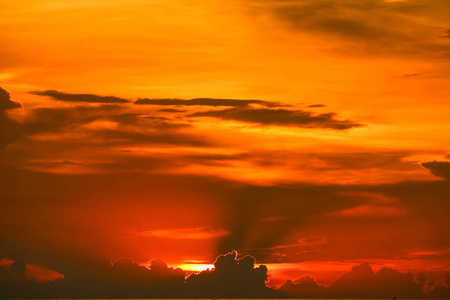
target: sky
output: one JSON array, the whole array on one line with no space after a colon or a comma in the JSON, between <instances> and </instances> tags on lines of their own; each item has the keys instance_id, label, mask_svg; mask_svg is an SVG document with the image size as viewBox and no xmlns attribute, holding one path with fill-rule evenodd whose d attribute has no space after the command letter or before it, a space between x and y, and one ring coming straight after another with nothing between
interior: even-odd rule
<instances>
[{"instance_id":1,"label":"sky","mask_svg":"<svg viewBox=\"0 0 450 300\"><path fill-rule=\"evenodd\" d=\"M6 276L25 263L27 277L44 283L75 274L92 276L124 259L132 259L128 266L150 266L153 259L162 259L171 268L192 272L213 268L216 258L236 250L239 258L249 255L268 268L266 286L279 287L288 279L294 281L307 275L323 286L337 285L345 272L368 272L367 263L376 273L384 267L416 275L423 271L430 286L445 285L445 273L450 271L450 202L450 101L450 2L446 0L244 0L213 1L185 0L37 0L2 0L0 8L0 271Z\"/></svg>"}]
</instances>

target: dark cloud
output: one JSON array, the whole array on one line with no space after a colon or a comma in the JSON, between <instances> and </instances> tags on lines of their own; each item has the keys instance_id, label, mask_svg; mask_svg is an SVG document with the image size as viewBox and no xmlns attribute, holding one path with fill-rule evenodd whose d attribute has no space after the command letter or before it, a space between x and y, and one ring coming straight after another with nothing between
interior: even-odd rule
<instances>
[{"instance_id":1,"label":"dark cloud","mask_svg":"<svg viewBox=\"0 0 450 300\"><path fill-rule=\"evenodd\" d=\"M450 29L447 29L444 34L444 35L441 36L441 38L450 38Z\"/></svg>"},{"instance_id":2,"label":"dark cloud","mask_svg":"<svg viewBox=\"0 0 450 300\"><path fill-rule=\"evenodd\" d=\"M18 139L23 136L22 128L20 123L10 118L6 112L2 110L0 110L0 149L11 143L12 143Z\"/></svg>"},{"instance_id":3,"label":"dark cloud","mask_svg":"<svg viewBox=\"0 0 450 300\"><path fill-rule=\"evenodd\" d=\"M105 146L113 144L150 144L205 145L209 142L203 137L197 137L187 133L182 133L178 131L193 126L187 122L174 121L167 117L143 115L136 113L123 113L121 107L116 105L102 105L97 107L80 106L65 108L38 108L30 110L22 123L17 122L9 118L4 112L0 111L0 123L5 130L0 131L0 140L5 145L21 137L27 137L44 133L71 133L76 135L82 133L85 138L90 137L92 139L85 139L82 145L87 146L91 143L96 143L101 140ZM96 121L116 122L119 126L110 128L95 127L87 128L83 126ZM61 143L58 147L61 147L71 142Z\"/></svg>"},{"instance_id":4,"label":"dark cloud","mask_svg":"<svg viewBox=\"0 0 450 300\"><path fill-rule=\"evenodd\" d=\"M421 0L403 1L364 0L360 1L346 0L319 0L315 1L301 0L283 0L279 1L269 0L260 1L252 0L244 3L252 3L252 13L268 12L292 30L305 33L309 33L330 41L330 47L344 48L346 53L353 53L360 51L373 54L392 55L435 56L437 52L443 54L450 50L450 46L438 43L436 36L436 27L443 25L435 21L439 18L445 20L442 14L447 11L448 4L443 1L426 2ZM332 45L338 40L337 46Z\"/></svg>"},{"instance_id":5,"label":"dark cloud","mask_svg":"<svg viewBox=\"0 0 450 300\"><path fill-rule=\"evenodd\" d=\"M44 286L36 281L35 279L29 279L25 274L26 268L25 264L19 262L15 262L10 265L9 270L6 268L0 266L0 298L3 299L29 299L42 297L43 295Z\"/></svg>"},{"instance_id":6,"label":"dark cloud","mask_svg":"<svg viewBox=\"0 0 450 300\"><path fill-rule=\"evenodd\" d=\"M169 268L165 262L161 260L152 260L148 268L139 265L130 259L120 259L111 265L92 266L94 270L85 269L78 273L66 274L64 279L57 280L50 282L47 289L48 293L54 298L80 298L84 299L97 298L107 299L112 298L124 299L131 298L178 298L184 293L185 287L185 272L179 269Z\"/></svg>"},{"instance_id":7,"label":"dark cloud","mask_svg":"<svg viewBox=\"0 0 450 300\"><path fill-rule=\"evenodd\" d=\"M445 299L450 299L450 271L448 272L446 272L444 276L445 280L445 285L447 286L439 285L435 286L431 292L430 294L430 298Z\"/></svg>"},{"instance_id":8,"label":"dark cloud","mask_svg":"<svg viewBox=\"0 0 450 300\"><path fill-rule=\"evenodd\" d=\"M440 177L446 180L450 180L450 162L442 161L434 161L430 162L426 162L421 164L424 168L428 169L434 175L438 177Z\"/></svg>"},{"instance_id":9,"label":"dark cloud","mask_svg":"<svg viewBox=\"0 0 450 300\"><path fill-rule=\"evenodd\" d=\"M211 117L220 118L226 120L234 120L265 125L270 125L289 126L305 128L320 128L338 130L345 130L365 126L365 125L348 120L339 120L335 119L336 113L329 113L316 115L310 112L299 110L295 111L283 109L263 109L241 108L233 108L224 110L214 111L199 112L188 115L191 117Z\"/></svg>"},{"instance_id":10,"label":"dark cloud","mask_svg":"<svg viewBox=\"0 0 450 300\"><path fill-rule=\"evenodd\" d=\"M120 123L122 125L133 125L138 129L151 128L161 130L173 130L187 128L192 126L192 124L180 121L176 121L170 118L159 116L148 115L136 113L126 113L104 117L109 120Z\"/></svg>"},{"instance_id":11,"label":"dark cloud","mask_svg":"<svg viewBox=\"0 0 450 300\"><path fill-rule=\"evenodd\" d=\"M290 280L290 279L283 283L281 287L277 290L290 297L297 297L313 299L315 298L322 299L326 299L326 294L328 289L324 286L318 284L313 277L307 275L294 281Z\"/></svg>"},{"instance_id":12,"label":"dark cloud","mask_svg":"<svg viewBox=\"0 0 450 300\"><path fill-rule=\"evenodd\" d=\"M135 104L142 105L160 105L165 106L165 105L198 106L211 106L215 107L222 106L243 107L247 106L251 104L257 104L267 106L279 106L278 104L271 102L264 101L260 100L249 100L227 99L201 98L195 98L190 100L176 99L140 99L134 102Z\"/></svg>"},{"instance_id":13,"label":"dark cloud","mask_svg":"<svg viewBox=\"0 0 450 300\"><path fill-rule=\"evenodd\" d=\"M104 106L96 107L80 106L68 108L37 108L32 110L22 124L22 126L28 134L34 134L46 132L55 132L59 130L66 130L69 128L76 128L79 126L113 115L118 114L120 110L118 106L102 105Z\"/></svg>"},{"instance_id":14,"label":"dark cloud","mask_svg":"<svg viewBox=\"0 0 450 300\"><path fill-rule=\"evenodd\" d=\"M130 102L129 100L117 97L111 96L102 96L91 94L74 94L66 93L54 90L47 90L45 91L34 91L30 92L30 94L42 96L47 96L57 100L69 102L73 102L96 103L112 103L117 104Z\"/></svg>"},{"instance_id":15,"label":"dark cloud","mask_svg":"<svg viewBox=\"0 0 450 300\"><path fill-rule=\"evenodd\" d=\"M7 91L0 87L0 110L7 110L19 108L23 108L22 107L21 103L17 102L12 100L10 95Z\"/></svg>"},{"instance_id":16,"label":"dark cloud","mask_svg":"<svg viewBox=\"0 0 450 300\"><path fill-rule=\"evenodd\" d=\"M193 298L273 298L277 295L274 291L268 288L265 283L267 279L267 267L263 265L255 268L255 258L247 255L237 260L237 252L233 251L227 254L218 256L214 264L214 269L205 271L198 274L192 274L186 280L186 285L188 289L189 296Z\"/></svg>"},{"instance_id":17,"label":"dark cloud","mask_svg":"<svg viewBox=\"0 0 450 300\"><path fill-rule=\"evenodd\" d=\"M312 108L316 108L327 107L325 105L321 104L312 104L314 105L309 105L306 107Z\"/></svg>"},{"instance_id":18,"label":"dark cloud","mask_svg":"<svg viewBox=\"0 0 450 300\"><path fill-rule=\"evenodd\" d=\"M10 95L7 91L0 87L0 150L7 145L15 141L23 136L22 128L20 123L12 119L5 110L15 109L18 108L22 108L22 105L18 102L12 101Z\"/></svg>"},{"instance_id":19,"label":"dark cloud","mask_svg":"<svg viewBox=\"0 0 450 300\"><path fill-rule=\"evenodd\" d=\"M351 271L344 274L339 278L330 286L329 291L331 298L345 298L349 299L366 298L370 297L376 299L389 299L393 298L408 299L416 299L424 297L422 292L425 281L416 282L412 273L401 273L393 269L384 267L375 273L368 264L363 264L358 266L353 267Z\"/></svg>"},{"instance_id":20,"label":"dark cloud","mask_svg":"<svg viewBox=\"0 0 450 300\"><path fill-rule=\"evenodd\" d=\"M186 273L180 269L169 268L164 260L158 259L151 260L148 268L139 265L131 259L120 259L112 264L93 264L84 268L74 269L70 272L64 274L64 278L51 281L46 285L38 283L34 280L29 280L21 268L20 272L10 271L0 267L0 299L28 298L91 299L105 299L114 298L118 299L199 298L268 298L277 295L276 291L272 290L265 285L267 278L267 268L263 266L255 267L255 261L253 257L247 256L237 259L237 253L233 252L228 254L219 256L214 263L214 269L191 275L185 279Z\"/></svg>"},{"instance_id":21,"label":"dark cloud","mask_svg":"<svg viewBox=\"0 0 450 300\"><path fill-rule=\"evenodd\" d=\"M401 273L394 269L384 267L375 273L369 264L365 263L353 267L350 271L343 274L328 287L319 285L313 277L307 275L294 281L288 280L277 289L272 289L266 286L269 271L265 265L255 266L255 258L248 256L237 259L237 252L234 251L217 257L213 269L191 274L185 279L186 273L180 269L169 268L163 259L153 259L147 268L139 265L131 259L123 258L111 264L93 264L86 268L81 268L66 274L63 278L51 281L44 285L26 277L24 272L25 264L16 262L10 266L10 270L0 266L0 299L38 299L42 298L77 299L103 299L112 298L125 299L184 298L221 299L245 298L346 299L420 299L424 298L445 299L449 294L450 271L445 274L445 286L439 285L432 288L433 282L427 282L424 272L416 275L416 279L412 273ZM17 264L20 264L20 270L15 270Z\"/></svg>"},{"instance_id":22,"label":"dark cloud","mask_svg":"<svg viewBox=\"0 0 450 300\"><path fill-rule=\"evenodd\" d=\"M374 272L369 264L365 263L354 267L350 271L345 273L332 283L330 287L320 286L311 276L306 276L293 282L289 280L284 283L278 290L289 297L308 298L337 299L365 299L369 298L376 299L390 299L394 298L405 299L419 299L428 296L423 293L424 287L428 284L423 273L419 273L416 280L412 273L401 273L394 269L384 267L377 272Z\"/></svg>"},{"instance_id":23,"label":"dark cloud","mask_svg":"<svg viewBox=\"0 0 450 300\"><path fill-rule=\"evenodd\" d=\"M26 267L25 263L24 263L20 261L16 261L10 265L10 270L12 273L19 274L25 274L26 272Z\"/></svg>"}]
</instances>

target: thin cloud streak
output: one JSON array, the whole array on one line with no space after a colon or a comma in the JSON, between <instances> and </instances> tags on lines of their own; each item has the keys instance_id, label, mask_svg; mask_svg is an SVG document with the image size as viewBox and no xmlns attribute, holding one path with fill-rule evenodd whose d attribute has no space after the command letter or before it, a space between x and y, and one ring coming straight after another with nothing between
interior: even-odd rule
<instances>
[{"instance_id":1,"label":"thin cloud streak","mask_svg":"<svg viewBox=\"0 0 450 300\"><path fill-rule=\"evenodd\" d=\"M54 90L48 90L44 91L32 91L28 93L40 96L46 96L52 98L56 100L68 102L93 103L100 103L104 104L108 103L115 104L122 104L130 102L129 100L117 97L111 96L101 96L93 94L74 94L62 92Z\"/></svg>"},{"instance_id":2,"label":"thin cloud streak","mask_svg":"<svg viewBox=\"0 0 450 300\"><path fill-rule=\"evenodd\" d=\"M267 125L290 126L304 128L317 128L337 130L346 130L366 126L349 120L339 120L335 119L336 113L329 113L316 115L311 112L299 110L273 109L234 108L230 109L215 111L199 112L187 115L191 117L213 117L228 120L233 120L251 123L256 123L262 125Z\"/></svg>"}]
</instances>

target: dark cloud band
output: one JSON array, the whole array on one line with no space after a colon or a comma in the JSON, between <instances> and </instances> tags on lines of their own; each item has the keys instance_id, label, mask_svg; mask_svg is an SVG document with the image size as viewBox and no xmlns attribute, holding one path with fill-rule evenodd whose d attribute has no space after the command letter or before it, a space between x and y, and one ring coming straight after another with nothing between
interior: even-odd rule
<instances>
[{"instance_id":1,"label":"dark cloud band","mask_svg":"<svg viewBox=\"0 0 450 300\"><path fill-rule=\"evenodd\" d=\"M288 126L306 128L319 128L337 130L345 130L364 126L365 125L348 120L339 120L335 119L336 113L330 113L315 115L311 112L299 110L295 111L283 109L263 109L241 108L233 108L229 109L214 111L199 112L188 115L194 117L213 117L228 120L233 120L264 125L271 125Z\"/></svg>"},{"instance_id":2,"label":"dark cloud band","mask_svg":"<svg viewBox=\"0 0 450 300\"><path fill-rule=\"evenodd\" d=\"M54 90L48 90L44 91L34 91L30 92L30 94L42 96L47 96L57 100L69 102L73 102L96 103L115 103L113 104L128 103L129 100L117 97L111 96L102 96L91 94L73 94L61 92Z\"/></svg>"},{"instance_id":3,"label":"dark cloud band","mask_svg":"<svg viewBox=\"0 0 450 300\"><path fill-rule=\"evenodd\" d=\"M140 105L155 105L170 106L174 105L189 106L211 106L215 107L224 106L239 107L243 107L247 106L251 104L257 104L267 106L278 106L278 104L271 102L260 100L249 100L227 99L201 98L195 98L190 100L178 99L140 99L134 102L135 104Z\"/></svg>"}]
</instances>

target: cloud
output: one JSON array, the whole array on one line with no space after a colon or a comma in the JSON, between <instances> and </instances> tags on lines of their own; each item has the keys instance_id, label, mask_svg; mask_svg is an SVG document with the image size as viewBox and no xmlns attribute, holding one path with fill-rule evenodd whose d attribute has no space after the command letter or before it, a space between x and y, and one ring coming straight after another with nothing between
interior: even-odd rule
<instances>
[{"instance_id":1,"label":"cloud","mask_svg":"<svg viewBox=\"0 0 450 300\"><path fill-rule=\"evenodd\" d=\"M230 109L214 111L199 112L187 115L191 117L211 117L220 118L226 120L233 120L264 125L268 125L289 126L305 128L318 128L338 130L344 130L366 126L349 120L339 120L335 119L336 113L329 113L316 115L310 112L299 110L295 111L283 109L264 109L242 108L232 108Z\"/></svg>"},{"instance_id":2,"label":"cloud","mask_svg":"<svg viewBox=\"0 0 450 300\"><path fill-rule=\"evenodd\" d=\"M0 149L4 148L7 145L12 143L23 136L22 128L20 123L10 117L6 111L11 109L22 108L22 105L18 102L12 101L10 95L7 91L0 87Z\"/></svg>"},{"instance_id":3,"label":"cloud","mask_svg":"<svg viewBox=\"0 0 450 300\"><path fill-rule=\"evenodd\" d=\"M422 293L424 282L416 282L412 273L401 273L393 269L384 267L375 273L367 263L352 268L350 272L345 273L330 286L328 296L332 298L344 298L352 299L372 297L374 299L388 299L392 298L409 299L416 299L424 297Z\"/></svg>"},{"instance_id":4,"label":"cloud","mask_svg":"<svg viewBox=\"0 0 450 300\"><path fill-rule=\"evenodd\" d=\"M18 102L12 100L10 95L7 91L0 87L0 110L7 110L19 108L22 108L22 104Z\"/></svg>"},{"instance_id":5,"label":"cloud","mask_svg":"<svg viewBox=\"0 0 450 300\"><path fill-rule=\"evenodd\" d=\"M203 145L207 144L206 138L192 136L188 133L179 133L179 130L190 127L192 125L184 122L174 121L166 117L145 115L137 113L123 113L120 106L114 105L102 105L97 107L83 106L64 108L38 108L31 110L19 127L29 136L45 133L77 133L92 137L93 138L85 141L84 146L91 141L102 140L106 146L112 143L119 144L123 143L129 146L133 144L140 144L145 143L150 144Z\"/></svg>"},{"instance_id":6,"label":"cloud","mask_svg":"<svg viewBox=\"0 0 450 300\"><path fill-rule=\"evenodd\" d=\"M18 139L23 136L23 134L21 126L18 122L10 118L5 111L1 110L0 111L0 149L1 149L7 145L12 143Z\"/></svg>"},{"instance_id":7,"label":"cloud","mask_svg":"<svg viewBox=\"0 0 450 300\"><path fill-rule=\"evenodd\" d=\"M449 295L448 287L440 285L431 289L433 282L427 282L424 273L418 273L415 279L411 272L403 273L391 268L383 267L375 273L369 264L365 263L352 267L351 271L344 273L328 287L318 284L313 277L306 275L294 281L288 279L277 289L267 288L266 283L270 271L265 265L255 266L255 258L251 256L237 257L237 251L217 256L213 268L199 273L193 273L186 278L186 271L169 267L163 259L152 259L146 267L139 265L130 258L120 258L111 264L95 262L81 268L71 270L64 277L42 284L25 276L26 267L24 263L13 263L8 269L0 266L0 298L9 299L17 298L38 299L46 298L89 299L105 299L109 298L124 299L179 298L193 299L198 298L279 298L340 299L388 299L392 298L411 299L433 298L444 299ZM444 275L446 285L450 283L450 271Z\"/></svg>"},{"instance_id":8,"label":"cloud","mask_svg":"<svg viewBox=\"0 0 450 300\"><path fill-rule=\"evenodd\" d=\"M164 106L166 105L170 106L174 105L187 106L211 106L216 107L220 106L243 107L247 106L251 104L257 104L267 106L278 106L278 104L271 102L259 100L249 100L227 99L201 98L195 98L190 100L176 99L140 99L134 102L135 104L140 105L159 105Z\"/></svg>"},{"instance_id":9,"label":"cloud","mask_svg":"<svg viewBox=\"0 0 450 300\"><path fill-rule=\"evenodd\" d=\"M450 38L450 29L447 29L444 34L444 35L441 36L441 38Z\"/></svg>"},{"instance_id":10,"label":"cloud","mask_svg":"<svg viewBox=\"0 0 450 300\"><path fill-rule=\"evenodd\" d=\"M74 94L66 93L54 90L48 90L44 91L32 91L28 93L41 96L47 96L57 100L68 102L96 103L101 103L105 104L107 103L118 104L131 102L129 100L117 97L111 96L102 96L91 94Z\"/></svg>"},{"instance_id":11,"label":"cloud","mask_svg":"<svg viewBox=\"0 0 450 300\"><path fill-rule=\"evenodd\" d=\"M24 298L31 299L42 295L42 290L45 288L33 278L29 278L25 275L26 267L24 263L16 261L12 263L8 269L0 266L0 298L5 299L11 299Z\"/></svg>"},{"instance_id":12,"label":"cloud","mask_svg":"<svg viewBox=\"0 0 450 300\"><path fill-rule=\"evenodd\" d=\"M87 299L100 298L104 299L115 298L121 299L134 298L142 299L151 298L179 298L184 294L185 286L184 281L186 273L179 269L169 268L163 260L157 259L150 261L149 269L136 263L131 259L123 258L118 260L113 265L93 265L86 269L82 269L77 272L66 274L64 279L57 280L50 282L46 289L46 293L54 298L82 298Z\"/></svg>"},{"instance_id":13,"label":"cloud","mask_svg":"<svg viewBox=\"0 0 450 300\"><path fill-rule=\"evenodd\" d=\"M285 281L282 285L278 290L279 291L286 295L299 297L306 298L315 298L324 299L327 291L326 287L318 284L314 278L308 275L301 278L294 281L290 280Z\"/></svg>"},{"instance_id":14,"label":"cloud","mask_svg":"<svg viewBox=\"0 0 450 300\"><path fill-rule=\"evenodd\" d=\"M434 175L438 177L442 178L446 180L450 180L450 162L442 161L434 161L430 162L426 162L421 164L424 168L428 169Z\"/></svg>"},{"instance_id":15,"label":"cloud","mask_svg":"<svg viewBox=\"0 0 450 300\"><path fill-rule=\"evenodd\" d=\"M318 108L327 107L325 105L321 104L312 104L314 105L309 105L306 107L313 108Z\"/></svg>"},{"instance_id":16,"label":"cloud","mask_svg":"<svg viewBox=\"0 0 450 300\"><path fill-rule=\"evenodd\" d=\"M450 45L441 44L437 39L436 29L445 24L443 13L447 11L448 3L441 0L431 2L422 0L400 1L364 0L360 1L346 0L318 0L314 1L302 0L284 0L280 1L268 0L251 0L243 2L251 5L253 14L268 13L275 17L278 22L285 24L287 29L296 32L309 34L327 42L328 47L340 49L344 48L346 53L353 53L360 51L374 55L406 55L435 57L437 52L443 54L450 50Z\"/></svg>"},{"instance_id":17,"label":"cloud","mask_svg":"<svg viewBox=\"0 0 450 300\"><path fill-rule=\"evenodd\" d=\"M262 298L275 297L276 293L266 286L267 274L267 267L263 265L255 268L255 258L246 255L238 260L236 250L219 256L214 263L214 269L205 271L198 274L192 274L186 279L186 283L189 297L194 298Z\"/></svg>"}]
</instances>

